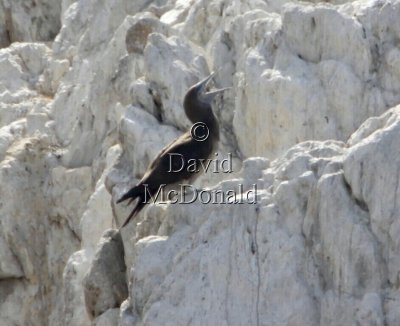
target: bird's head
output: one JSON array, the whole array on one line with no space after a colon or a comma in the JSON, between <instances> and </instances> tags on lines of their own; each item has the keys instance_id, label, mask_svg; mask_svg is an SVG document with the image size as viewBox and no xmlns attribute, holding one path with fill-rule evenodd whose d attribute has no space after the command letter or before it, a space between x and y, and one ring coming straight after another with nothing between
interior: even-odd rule
<instances>
[{"instance_id":1,"label":"bird's head","mask_svg":"<svg viewBox=\"0 0 400 326\"><path fill-rule=\"evenodd\" d=\"M192 86L188 91L185 97L189 96L195 98L196 100L201 102L205 104L211 104L216 95L220 94L221 93L230 88L215 89L207 92L206 89L209 83L216 74L216 72L212 72L209 76L203 79L197 83Z\"/></svg>"},{"instance_id":2,"label":"bird's head","mask_svg":"<svg viewBox=\"0 0 400 326\"><path fill-rule=\"evenodd\" d=\"M193 122L194 117L192 118L193 115L201 114L201 112L196 112L196 111L207 108L211 109L211 104L215 97L217 95L221 93L230 88L230 87L206 91L207 86L216 73L212 72L209 76L203 79L197 83L190 87L185 96L184 101L184 108L187 115L189 119Z\"/></svg>"}]
</instances>

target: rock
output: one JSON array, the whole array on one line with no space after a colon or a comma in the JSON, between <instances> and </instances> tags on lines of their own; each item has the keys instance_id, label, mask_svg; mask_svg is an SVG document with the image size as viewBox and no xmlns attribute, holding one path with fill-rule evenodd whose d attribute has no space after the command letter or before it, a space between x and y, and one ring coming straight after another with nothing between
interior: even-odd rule
<instances>
[{"instance_id":1,"label":"rock","mask_svg":"<svg viewBox=\"0 0 400 326\"><path fill-rule=\"evenodd\" d=\"M326 324L382 324L386 314L396 321L392 300L397 294L397 265L394 257L397 246L393 239L397 225L393 217L393 208L397 201L395 186L396 180L389 171L397 171L397 151L393 148L400 123L400 112L397 106L384 116L391 118L376 131L360 143L348 148L340 142L307 142L293 148L283 157L268 164L259 159L248 159L238 183L245 183L247 178L264 179L264 188L259 189L259 203L243 205L206 205L199 200L190 205L168 205L157 232L148 228L154 235L138 233L131 270L130 305L122 319L139 318L143 324L158 324L165 320L187 323L194 317L200 325L222 320L229 324L256 324L262 320L275 325L295 323L311 325ZM160 223L149 211L142 223ZM394 291L389 298L381 295L382 291ZM382 154L386 165L381 169L376 166L383 163Z\"/></svg>"},{"instance_id":2,"label":"rock","mask_svg":"<svg viewBox=\"0 0 400 326\"><path fill-rule=\"evenodd\" d=\"M118 326L119 315L120 313L120 309L109 309L94 320L93 323L94 326Z\"/></svg>"},{"instance_id":3,"label":"rock","mask_svg":"<svg viewBox=\"0 0 400 326\"><path fill-rule=\"evenodd\" d=\"M93 261L89 270L83 281L85 293L85 302L87 311L91 318L98 317L109 309L116 308L120 306L127 296L126 273L126 267L124 261L124 252L121 237L117 230L109 230L104 233Z\"/></svg>"},{"instance_id":4,"label":"rock","mask_svg":"<svg viewBox=\"0 0 400 326\"><path fill-rule=\"evenodd\" d=\"M137 22L132 25L129 29L126 34L126 45L128 53L134 53L143 54L144 49L147 43L147 39L150 34L155 32L162 33L167 33L168 29L167 25L162 24L155 16L151 15L146 15L142 17L137 17Z\"/></svg>"},{"instance_id":5,"label":"rock","mask_svg":"<svg viewBox=\"0 0 400 326\"><path fill-rule=\"evenodd\" d=\"M361 324L372 324L380 325L384 324L384 319L382 305L382 299L378 293L368 293L365 294L361 303L361 306L357 314L357 321Z\"/></svg>"},{"instance_id":6,"label":"rock","mask_svg":"<svg viewBox=\"0 0 400 326\"><path fill-rule=\"evenodd\" d=\"M399 107L391 110L392 116L383 126L361 142L353 146L353 149L345 159L343 169L353 196L359 206L368 212L370 217L369 223L372 231L381 251L381 257L386 263L385 277L390 284L400 284L399 273L400 263L395 258L397 252L400 248L400 243L394 236L399 229L400 225L397 219L396 209L397 201L397 179L394 175L400 162L397 154L398 148L395 139L400 131L399 111ZM390 116L387 112L386 117Z\"/></svg>"},{"instance_id":7,"label":"rock","mask_svg":"<svg viewBox=\"0 0 400 326\"><path fill-rule=\"evenodd\" d=\"M344 141L356 130L368 116L382 114L387 107L398 103L399 98L390 91L399 87L398 79L387 66L380 66L378 74L385 77L375 84L369 84L378 75L374 74L376 48L371 47L371 36L379 29L376 25L354 20L351 15L362 16L369 10L375 12L377 8L365 10L350 6L338 9L322 5L306 6L293 4L285 6L282 21L278 15L263 14L264 18L255 17L247 13L233 21L227 37L231 42L231 51L245 54L236 60L236 69L244 73L238 75L236 108L233 122L240 149L246 156L259 155L264 152L275 157L288 149L287 145L308 139L338 139ZM345 33L351 41L345 43L340 33L329 34L333 31L329 26L340 26L349 31ZM268 126L262 131L252 127L255 121L265 119ZM390 49L383 48L382 53L389 51L388 60L394 64L396 54ZM268 32L264 38L259 38L257 32L268 25ZM246 142L247 136L255 140L250 147ZM348 51L349 42L354 46L354 51ZM350 113L357 108L358 114ZM273 144L277 138L279 145ZM306 128L311 124L313 128Z\"/></svg>"},{"instance_id":8,"label":"rock","mask_svg":"<svg viewBox=\"0 0 400 326\"><path fill-rule=\"evenodd\" d=\"M61 322L67 325L78 325L82 326L86 325L90 325L90 319L85 307L85 301L82 280L90 267L91 260L88 256L86 250L81 250L73 252L64 266L62 277L63 288L59 293L56 305L48 319L50 325L59 325Z\"/></svg>"},{"instance_id":9,"label":"rock","mask_svg":"<svg viewBox=\"0 0 400 326\"><path fill-rule=\"evenodd\" d=\"M16 256L12 252L9 247L7 242L1 234L0 239L0 255L1 259L0 264L0 279L15 278L19 278L24 275L21 267Z\"/></svg>"},{"instance_id":10,"label":"rock","mask_svg":"<svg viewBox=\"0 0 400 326\"><path fill-rule=\"evenodd\" d=\"M61 279L64 266L71 254L79 248L79 243L65 219L61 218L51 221L49 215L47 198L45 189L48 184L48 170L53 164L51 158L48 154L48 143L42 138L24 138L15 141L8 149L0 165L0 178L2 183L1 196L1 242L5 246L1 251L1 260L8 266L1 266L1 273L0 292L6 294L1 298L7 298L7 304L1 304L2 314L1 323L30 324L34 325L44 323L55 308L57 295L60 290L61 284L54 281ZM15 209L15 201L20 201L17 211ZM19 311L15 315L13 306L18 307ZM35 302L42 308L39 309L31 302Z\"/></svg>"},{"instance_id":11,"label":"rock","mask_svg":"<svg viewBox=\"0 0 400 326\"><path fill-rule=\"evenodd\" d=\"M310 1L306 2L245 0L241 1L127 1L4 1L0 1L0 272L0 325L113 325L204 324L328 325L347 324L399 325L399 253L397 203L400 77L398 41L400 33L400 1ZM187 88L211 71L218 71L213 82L216 87L233 87L215 102L213 109L220 122L220 144L214 158L231 158L231 173L207 172L194 183L201 195L192 204L177 205L166 203L149 205L122 231L118 246L109 238L100 238L105 230L120 226L132 207L115 203L122 193L135 184L160 149L190 127L181 104ZM232 191L243 195L221 204L204 203L208 195ZM98 241L104 250L95 255ZM83 279L87 280L85 301Z\"/></svg>"},{"instance_id":12,"label":"rock","mask_svg":"<svg viewBox=\"0 0 400 326\"><path fill-rule=\"evenodd\" d=\"M149 36L147 45L144 52L144 56L145 70L147 78L157 86L156 90L160 95L160 102L162 106L161 121L175 125L181 128L187 129L190 124L183 111L182 104L184 95L189 87L200 79L208 74L206 61L204 57L195 53L188 43L178 37L174 36L167 38L161 34L154 33ZM157 61L157 65L153 64Z\"/></svg>"},{"instance_id":13,"label":"rock","mask_svg":"<svg viewBox=\"0 0 400 326\"><path fill-rule=\"evenodd\" d=\"M53 1L40 0L27 3L23 1L17 0L15 1L1 1L0 6L0 48L5 47L14 42L23 42L50 41L54 39L60 28L61 0Z\"/></svg>"},{"instance_id":14,"label":"rock","mask_svg":"<svg viewBox=\"0 0 400 326\"><path fill-rule=\"evenodd\" d=\"M81 218L80 225L82 232L82 247L92 254L94 254L98 242L101 238L104 231L110 228L115 224L113 221L113 214L111 206L110 207L111 196L105 187L105 178L110 171L111 167L115 164L119 157L121 152L120 147L117 145L108 150L106 160L106 167L101 177L97 183L94 191L88 201L86 209Z\"/></svg>"},{"instance_id":15,"label":"rock","mask_svg":"<svg viewBox=\"0 0 400 326\"><path fill-rule=\"evenodd\" d=\"M5 14L7 13L6 12L3 4L1 1L0 6L0 48L3 48L8 46L11 42L9 33L7 29L6 22L6 17L10 15Z\"/></svg>"},{"instance_id":16,"label":"rock","mask_svg":"<svg viewBox=\"0 0 400 326\"><path fill-rule=\"evenodd\" d=\"M29 304L26 299L28 297L34 297L38 287L29 284L20 278L8 278L0 280L0 323L3 325L19 325L23 322L28 320L30 322L35 323L36 317L34 312L32 315L26 314L30 309Z\"/></svg>"},{"instance_id":17,"label":"rock","mask_svg":"<svg viewBox=\"0 0 400 326\"><path fill-rule=\"evenodd\" d=\"M80 218L85 210L86 204L92 191L92 181L90 167L85 167L68 170L60 166L54 168L51 172L52 182L51 197L51 204L54 209L52 214L56 219L61 217L67 220L71 229L79 238L81 237L80 222Z\"/></svg>"},{"instance_id":18,"label":"rock","mask_svg":"<svg viewBox=\"0 0 400 326\"><path fill-rule=\"evenodd\" d=\"M109 204L110 196L104 187L104 178L109 172L110 168L115 162L119 155L119 146L117 145L108 150L104 172L96 185L94 192L90 197L85 211L82 216L80 226L82 234L82 247L83 249L71 255L65 267L62 279L63 287L59 294L56 307L53 311L50 317L50 324L57 325L61 317L67 325L88 325L90 320L85 307L85 303L83 285L83 280L89 269L92 261L94 257L97 244L104 230L113 226L111 208Z\"/></svg>"}]
</instances>

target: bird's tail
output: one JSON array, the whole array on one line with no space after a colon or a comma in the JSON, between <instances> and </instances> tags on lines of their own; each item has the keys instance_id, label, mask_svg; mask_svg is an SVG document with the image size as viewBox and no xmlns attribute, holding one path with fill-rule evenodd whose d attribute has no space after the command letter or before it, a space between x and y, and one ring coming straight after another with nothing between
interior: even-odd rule
<instances>
[{"instance_id":1,"label":"bird's tail","mask_svg":"<svg viewBox=\"0 0 400 326\"><path fill-rule=\"evenodd\" d=\"M132 218L141 211L145 204L146 203L141 200L140 199L134 208L124 222L120 228L120 229L127 225L131 219Z\"/></svg>"},{"instance_id":2,"label":"bird's tail","mask_svg":"<svg viewBox=\"0 0 400 326\"><path fill-rule=\"evenodd\" d=\"M143 190L141 186L139 185L136 186L132 188L127 192L119 199L117 200L117 204L122 202L128 199L130 199L128 205L139 196L140 196Z\"/></svg>"},{"instance_id":3,"label":"bird's tail","mask_svg":"<svg viewBox=\"0 0 400 326\"><path fill-rule=\"evenodd\" d=\"M128 205L137 198L139 198L139 200L121 227L122 229L125 225L129 224L128 223L131 219L133 217L138 213L139 213L146 203L145 202L144 192L145 190L143 186L139 184L139 185L136 186L132 188L127 192L119 199L118 199L116 203L120 203L128 199L130 199L128 203Z\"/></svg>"}]
</instances>

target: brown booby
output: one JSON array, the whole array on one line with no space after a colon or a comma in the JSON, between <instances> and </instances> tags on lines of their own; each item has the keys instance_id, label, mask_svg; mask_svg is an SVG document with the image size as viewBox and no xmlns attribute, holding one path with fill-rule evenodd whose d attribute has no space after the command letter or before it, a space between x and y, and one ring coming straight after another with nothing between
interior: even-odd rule
<instances>
[{"instance_id":1,"label":"brown booby","mask_svg":"<svg viewBox=\"0 0 400 326\"><path fill-rule=\"evenodd\" d=\"M171 165L203 160L207 160L215 150L219 139L219 125L215 116L212 111L211 104L216 95L224 91L229 88L217 89L212 91L206 92L206 87L215 74L213 73L193 86L187 91L183 103L185 113L189 120L194 124L190 130L186 132L163 148L150 164L142 178L137 185L132 188L119 199L117 203L130 199L129 204L136 199L138 199L137 203L121 227L124 227L130 220L133 217L140 212L147 202L146 198L157 193L159 189L162 185L171 185L186 181L193 181L199 174L199 170L195 171L183 168L178 173ZM174 162L170 157L179 157L179 162ZM200 127L195 130L196 126Z\"/></svg>"}]
</instances>

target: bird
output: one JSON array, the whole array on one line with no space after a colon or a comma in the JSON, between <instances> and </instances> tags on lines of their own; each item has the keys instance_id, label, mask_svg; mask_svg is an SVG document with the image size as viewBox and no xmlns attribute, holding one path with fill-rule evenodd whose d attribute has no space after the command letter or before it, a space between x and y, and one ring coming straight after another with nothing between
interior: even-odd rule
<instances>
[{"instance_id":1,"label":"bird","mask_svg":"<svg viewBox=\"0 0 400 326\"><path fill-rule=\"evenodd\" d=\"M157 193L160 187L164 185L172 185L184 181L191 182L195 180L201 172L199 169L195 171L188 169L177 169L176 164L186 164L189 162L199 162L208 159L216 149L219 139L219 125L217 119L213 113L211 105L216 95L220 94L231 87L206 91L207 86L216 73L212 72L210 75L191 86L184 96L183 105L186 116L193 124L190 129L167 145L162 149L149 165L143 176L136 186L133 187L117 200L117 204L125 201L129 199L128 206L136 199L139 199L121 227L122 228L128 224L130 220L140 212L147 203L148 194L152 196ZM175 157L175 160L170 158Z\"/></svg>"}]
</instances>

